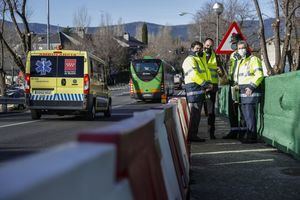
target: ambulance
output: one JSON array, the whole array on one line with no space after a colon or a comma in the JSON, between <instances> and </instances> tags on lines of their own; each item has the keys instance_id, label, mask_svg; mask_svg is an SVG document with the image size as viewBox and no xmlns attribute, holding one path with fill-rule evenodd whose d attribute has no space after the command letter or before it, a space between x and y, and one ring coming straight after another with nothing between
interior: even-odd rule
<instances>
[{"instance_id":1,"label":"ambulance","mask_svg":"<svg viewBox=\"0 0 300 200\"><path fill-rule=\"evenodd\" d=\"M106 117L111 116L112 101L110 95L107 85L106 74L106 63L102 60L86 51L64 50L37 50L28 52L26 63L25 89L26 97L26 103L31 112L32 119L40 119L43 114L55 114L59 115L74 114L84 115L89 120L94 120L97 112L103 112Z\"/></svg>"}]
</instances>

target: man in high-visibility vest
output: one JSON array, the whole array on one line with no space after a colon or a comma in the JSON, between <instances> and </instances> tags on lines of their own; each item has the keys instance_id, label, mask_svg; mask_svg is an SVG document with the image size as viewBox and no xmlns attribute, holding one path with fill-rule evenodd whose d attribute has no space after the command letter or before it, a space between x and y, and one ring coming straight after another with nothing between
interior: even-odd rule
<instances>
[{"instance_id":1,"label":"man in high-visibility vest","mask_svg":"<svg viewBox=\"0 0 300 200\"><path fill-rule=\"evenodd\" d=\"M242 40L237 43L237 50L236 54L237 60L234 65L232 70L233 74L234 88L239 91L239 99L243 116L246 123L247 129L247 135L246 139L241 142L248 143L253 143L257 141L257 136L256 121L257 123L256 114L256 109L257 105L260 101L262 92L260 85L264 77L263 74L262 64L261 60L257 57L251 54L247 45L246 41Z\"/></svg>"},{"instance_id":2,"label":"man in high-visibility vest","mask_svg":"<svg viewBox=\"0 0 300 200\"><path fill-rule=\"evenodd\" d=\"M206 93L206 103L208 114L208 132L210 136L210 139L216 139L215 134L214 136L215 130L215 106L216 96L218 89L218 85L219 81L218 76L222 76L225 74L224 73L221 67L221 63L218 56L215 53L213 49L214 43L213 39L209 38L206 38L204 42L204 49L206 61L209 71L210 69L211 77L211 81L213 86L212 90Z\"/></svg>"},{"instance_id":3,"label":"man in high-visibility vest","mask_svg":"<svg viewBox=\"0 0 300 200\"><path fill-rule=\"evenodd\" d=\"M203 51L203 45L200 41L196 41L191 44L191 51L188 57L184 61L182 66L184 73L185 88L188 104L191 112L189 128L189 132L188 133L190 141L203 142L205 140L197 136L198 132L198 127L200 122L201 114L201 109L205 100L205 92L212 90L211 77L210 72L207 65Z\"/></svg>"},{"instance_id":4,"label":"man in high-visibility vest","mask_svg":"<svg viewBox=\"0 0 300 200\"><path fill-rule=\"evenodd\" d=\"M230 132L222 138L225 139L235 139L240 138L244 136L244 130L241 129L243 129L245 125L242 117L239 117L239 109L240 109L238 101L233 100L232 95L232 87L230 87L230 88L228 96L229 97L228 102L228 111L230 126ZM231 35L231 47L234 51L230 56L228 71L228 75L227 80L229 81L229 85L233 86L233 68L235 64L239 58L237 51L237 44L242 38L240 34L235 34L235 33Z\"/></svg>"}]
</instances>

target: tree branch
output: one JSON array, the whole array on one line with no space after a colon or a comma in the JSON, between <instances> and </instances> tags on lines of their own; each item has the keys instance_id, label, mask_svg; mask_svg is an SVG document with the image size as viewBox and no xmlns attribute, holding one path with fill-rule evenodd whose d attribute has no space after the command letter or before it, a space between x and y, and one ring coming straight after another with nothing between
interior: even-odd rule
<instances>
[{"instance_id":1,"label":"tree branch","mask_svg":"<svg viewBox=\"0 0 300 200\"><path fill-rule=\"evenodd\" d=\"M292 11L291 10L291 14L290 12L287 18L287 21L291 20L292 17L297 9L300 8L299 2L298 5L294 7Z\"/></svg>"},{"instance_id":2,"label":"tree branch","mask_svg":"<svg viewBox=\"0 0 300 200\"><path fill-rule=\"evenodd\" d=\"M268 57L268 53L266 47L266 42L265 38L264 25L262 16L258 1L259 0L253 0L254 3L256 8L257 13L259 18L260 28L260 32L259 32L261 48L263 55L264 62L267 69L269 75L273 75L274 73L273 69L270 64L269 58Z\"/></svg>"},{"instance_id":3,"label":"tree branch","mask_svg":"<svg viewBox=\"0 0 300 200\"><path fill-rule=\"evenodd\" d=\"M2 40L5 46L13 58L15 62L23 73L25 72L25 67L22 61L22 60L14 51L9 45L5 39L3 38L3 34L4 33L0 32L0 40Z\"/></svg>"}]
</instances>

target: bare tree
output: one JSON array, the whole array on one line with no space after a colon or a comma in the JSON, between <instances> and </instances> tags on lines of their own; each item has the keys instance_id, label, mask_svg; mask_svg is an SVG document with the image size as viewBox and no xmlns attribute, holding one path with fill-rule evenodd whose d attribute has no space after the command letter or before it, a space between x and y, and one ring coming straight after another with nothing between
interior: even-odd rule
<instances>
[{"instance_id":1,"label":"bare tree","mask_svg":"<svg viewBox=\"0 0 300 200\"><path fill-rule=\"evenodd\" d=\"M74 27L78 28L79 29L85 30L90 24L91 20L91 18L88 14L88 11L86 7L84 6L81 7L74 13L73 18L73 23Z\"/></svg>"},{"instance_id":2,"label":"bare tree","mask_svg":"<svg viewBox=\"0 0 300 200\"><path fill-rule=\"evenodd\" d=\"M87 50L90 52L94 52L95 50L92 36L87 32L88 27L90 24L91 18L88 14L88 9L84 6L82 6L75 11L73 15L73 24L75 28L75 30L69 29L68 28L64 31L61 33L74 38L77 41L70 43L68 43L64 44L63 48L66 49L81 50L85 51Z\"/></svg>"},{"instance_id":3,"label":"bare tree","mask_svg":"<svg viewBox=\"0 0 300 200\"><path fill-rule=\"evenodd\" d=\"M255 5L256 9L259 19L260 28L259 29L259 35L261 48L263 56L263 58L268 74L270 75L274 74L273 68L272 68L270 63L266 46L266 41L265 37L264 24L263 20L262 15L259 4L257 0L253 0L253 1Z\"/></svg>"},{"instance_id":4,"label":"bare tree","mask_svg":"<svg viewBox=\"0 0 300 200\"><path fill-rule=\"evenodd\" d=\"M117 42L116 37L121 36L122 36L124 32L124 28L121 24L121 20L119 20L118 25L114 26L112 24L110 15L106 14L101 16L101 23L99 28L97 32L94 37L94 39L95 51L98 56L107 62L110 66L110 70L119 70L123 69L128 66L128 53L126 48L121 47L119 43Z\"/></svg>"},{"instance_id":5,"label":"bare tree","mask_svg":"<svg viewBox=\"0 0 300 200\"><path fill-rule=\"evenodd\" d=\"M138 57L141 58L144 56L151 56L153 57L162 59L168 62L179 69L181 66L183 60L186 55L186 50L188 45L184 43L178 38L176 39L172 38L171 31L171 27L169 26L163 26L160 30L157 35L152 34L148 34L148 46L140 53Z\"/></svg>"},{"instance_id":6,"label":"bare tree","mask_svg":"<svg viewBox=\"0 0 300 200\"><path fill-rule=\"evenodd\" d=\"M225 33L230 24L234 21L238 22L242 29L245 28L246 24L244 24L245 20L252 20L255 18L253 6L248 1L244 0L243 1L239 0L224 0L222 2L224 6L224 11L220 17L220 35L226 34ZM191 35L196 36L194 35L199 35L199 27L201 22L202 38L208 37L212 38L216 38L216 14L212 9L215 2L214 0L210 0L205 4L198 10L194 19L195 23L190 31ZM251 33L250 37L252 35L255 33ZM194 40L192 36L190 39Z\"/></svg>"},{"instance_id":7,"label":"bare tree","mask_svg":"<svg viewBox=\"0 0 300 200\"><path fill-rule=\"evenodd\" d=\"M25 72L25 58L27 54L31 49L31 34L27 18L26 9L26 5L27 1L25 0L4 0L4 1L7 5L8 10L10 18L14 26L15 32L17 33L17 37L21 40L20 46L16 46L12 44L9 43L7 39L4 35L3 32L0 32L0 39L2 39L4 45L13 58L15 63L19 68L22 72ZM18 17L22 22L22 24L16 22ZM20 27L23 26L23 28Z\"/></svg>"},{"instance_id":8,"label":"bare tree","mask_svg":"<svg viewBox=\"0 0 300 200\"><path fill-rule=\"evenodd\" d=\"M0 38L1 44L1 55L0 72L0 96L4 96L5 92L5 79L4 62L4 49L3 38ZM5 18L6 6L6 2L4 1L2 1L0 5L1 8L0 8L2 12L1 13L1 19L2 17L1 24L1 33L5 32L4 31Z\"/></svg>"},{"instance_id":9,"label":"bare tree","mask_svg":"<svg viewBox=\"0 0 300 200\"><path fill-rule=\"evenodd\" d=\"M273 23L272 24L274 36L274 40L275 54L275 68L279 66L281 56L280 47L281 40L280 37L280 19L279 4L278 0L274 0L275 15L275 19Z\"/></svg>"},{"instance_id":10,"label":"bare tree","mask_svg":"<svg viewBox=\"0 0 300 200\"><path fill-rule=\"evenodd\" d=\"M285 38L282 50L282 55L280 64L276 70L278 73L282 73L284 71L286 60L286 56L289 54L291 54L291 51L289 50L292 31L293 25L292 18L294 17L295 13L295 12L300 6L300 2L296 0L283 0L282 2L282 6L283 12L285 19ZM292 56L290 55L289 55L290 57Z\"/></svg>"}]
</instances>

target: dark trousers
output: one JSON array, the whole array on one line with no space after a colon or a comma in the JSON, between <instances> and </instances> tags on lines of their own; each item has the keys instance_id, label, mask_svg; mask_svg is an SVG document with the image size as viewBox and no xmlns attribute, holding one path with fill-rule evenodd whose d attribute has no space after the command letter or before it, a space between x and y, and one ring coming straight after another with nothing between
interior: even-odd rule
<instances>
[{"instance_id":1,"label":"dark trousers","mask_svg":"<svg viewBox=\"0 0 300 200\"><path fill-rule=\"evenodd\" d=\"M229 106L228 112L229 116L230 126L231 128L235 128L239 127L238 112L239 107L238 103L234 103L233 99L232 101L232 96L231 89L229 89L229 99L228 104L229 102L228 108Z\"/></svg>"},{"instance_id":2,"label":"dark trousers","mask_svg":"<svg viewBox=\"0 0 300 200\"><path fill-rule=\"evenodd\" d=\"M203 104L204 100L199 101L201 102L193 103L188 103L191 112L190 115L189 132L189 134L188 132L189 137L196 137L198 133L198 128L200 123L201 115L201 111Z\"/></svg>"},{"instance_id":3,"label":"dark trousers","mask_svg":"<svg viewBox=\"0 0 300 200\"><path fill-rule=\"evenodd\" d=\"M210 135L214 135L215 129L215 106L217 90L213 90L207 94L206 103L208 115L208 132Z\"/></svg>"},{"instance_id":4,"label":"dark trousers","mask_svg":"<svg viewBox=\"0 0 300 200\"><path fill-rule=\"evenodd\" d=\"M241 108L243 115L247 128L247 138L252 139L256 139L257 137L256 120L256 110L257 104L253 103L249 103L247 104L241 104Z\"/></svg>"}]
</instances>

